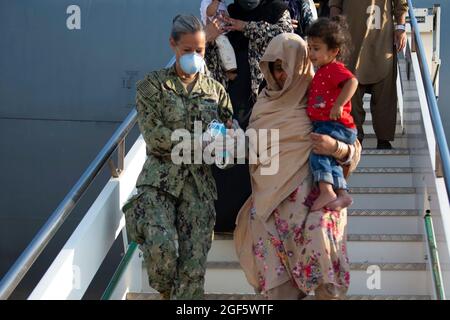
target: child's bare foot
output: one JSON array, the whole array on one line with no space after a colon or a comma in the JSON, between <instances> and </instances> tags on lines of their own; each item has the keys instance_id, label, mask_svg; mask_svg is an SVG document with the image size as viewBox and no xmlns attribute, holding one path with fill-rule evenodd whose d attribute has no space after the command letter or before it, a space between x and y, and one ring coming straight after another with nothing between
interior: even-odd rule
<instances>
[{"instance_id":1,"label":"child's bare foot","mask_svg":"<svg viewBox=\"0 0 450 320\"><path fill-rule=\"evenodd\" d=\"M226 75L228 79L229 80L233 81L237 76L237 72L235 71L228 71L227 70Z\"/></svg>"},{"instance_id":2,"label":"child's bare foot","mask_svg":"<svg viewBox=\"0 0 450 320\"><path fill-rule=\"evenodd\" d=\"M321 209L337 199L337 195L336 194L333 190L332 185L324 182L319 182L320 194L318 198L315 201L312 207L311 206L311 211L316 211Z\"/></svg>"},{"instance_id":3,"label":"child's bare foot","mask_svg":"<svg viewBox=\"0 0 450 320\"><path fill-rule=\"evenodd\" d=\"M338 195L337 199L331 202L327 205L328 208L334 211L339 211L352 205L353 201L352 197L344 190L337 190L337 195Z\"/></svg>"}]
</instances>

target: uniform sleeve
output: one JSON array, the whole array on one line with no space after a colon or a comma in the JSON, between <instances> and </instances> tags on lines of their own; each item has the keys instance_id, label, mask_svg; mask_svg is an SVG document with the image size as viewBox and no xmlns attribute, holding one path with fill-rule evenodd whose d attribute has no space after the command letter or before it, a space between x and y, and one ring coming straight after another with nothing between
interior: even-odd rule
<instances>
[{"instance_id":1,"label":"uniform sleeve","mask_svg":"<svg viewBox=\"0 0 450 320\"><path fill-rule=\"evenodd\" d=\"M406 0L393 0L393 4L394 16L396 20L397 21L407 13L408 9L408 5Z\"/></svg>"},{"instance_id":2,"label":"uniform sleeve","mask_svg":"<svg viewBox=\"0 0 450 320\"><path fill-rule=\"evenodd\" d=\"M331 77L330 79L333 85L333 86L338 87L339 85L339 87L343 86L343 83L348 80L352 78L354 78L354 76L344 65L340 64L334 64L334 66L331 72Z\"/></svg>"},{"instance_id":3,"label":"uniform sleeve","mask_svg":"<svg viewBox=\"0 0 450 320\"><path fill-rule=\"evenodd\" d=\"M233 112L232 104L229 96L225 89L224 89L222 85L218 84L219 88L219 95L218 112L219 118L222 123L225 123L232 118Z\"/></svg>"},{"instance_id":4,"label":"uniform sleeve","mask_svg":"<svg viewBox=\"0 0 450 320\"><path fill-rule=\"evenodd\" d=\"M172 131L168 128L164 126L163 118L160 109L160 88L148 79L140 81L137 85L136 104L138 115L138 124L142 135L147 145L153 154L160 156L170 156L173 145L171 138Z\"/></svg>"},{"instance_id":5,"label":"uniform sleeve","mask_svg":"<svg viewBox=\"0 0 450 320\"><path fill-rule=\"evenodd\" d=\"M267 22L263 21L254 21L248 22L244 30L244 36L252 40L258 40L258 44L265 44L261 46L265 48L272 38L279 34L284 33L290 33L294 32L289 11L287 9L283 15L276 24L271 24Z\"/></svg>"}]
</instances>

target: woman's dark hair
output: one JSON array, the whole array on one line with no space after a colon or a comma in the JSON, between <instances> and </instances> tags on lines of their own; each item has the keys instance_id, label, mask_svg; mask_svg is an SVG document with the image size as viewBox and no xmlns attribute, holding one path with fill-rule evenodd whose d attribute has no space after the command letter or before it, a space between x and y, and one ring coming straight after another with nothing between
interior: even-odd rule
<instances>
[{"instance_id":1,"label":"woman's dark hair","mask_svg":"<svg viewBox=\"0 0 450 320\"><path fill-rule=\"evenodd\" d=\"M182 35L195 33L204 30L203 26L199 19L192 15L177 15L173 20L172 26L171 35L175 42L178 42Z\"/></svg>"},{"instance_id":2,"label":"woman's dark hair","mask_svg":"<svg viewBox=\"0 0 450 320\"><path fill-rule=\"evenodd\" d=\"M329 49L339 49L339 52L337 58L339 61L346 62L350 54L351 46L351 38L350 34L348 30L348 25L344 16L339 15L330 19L328 18L320 18L311 25L308 29L306 35L310 38L319 38L327 45Z\"/></svg>"}]
</instances>

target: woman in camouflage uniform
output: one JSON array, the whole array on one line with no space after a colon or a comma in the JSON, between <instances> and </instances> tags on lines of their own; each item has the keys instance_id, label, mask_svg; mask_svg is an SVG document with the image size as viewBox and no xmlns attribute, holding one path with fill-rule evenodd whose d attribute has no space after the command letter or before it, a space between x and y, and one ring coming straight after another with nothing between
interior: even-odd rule
<instances>
[{"instance_id":1,"label":"woman in camouflage uniform","mask_svg":"<svg viewBox=\"0 0 450 320\"><path fill-rule=\"evenodd\" d=\"M205 51L206 39L202 24L193 16L180 15L174 18L170 44L176 55L176 63L172 67L149 73L145 78L137 83L137 97L138 125L146 143L147 159L136 183L137 194L132 197L123 208L129 240L139 243L143 253L150 286L160 292L164 299L202 299L204 292L204 279L207 255L210 248L215 217L214 201L217 197L216 187L209 165L185 163L176 164L171 160L172 149L179 143L171 138L174 129L182 129L194 133L194 122L200 121L204 132L209 123L216 119L226 123L232 118L232 106L227 93L221 84L200 72ZM198 138L192 138L191 142L196 142Z\"/></svg>"}]
</instances>

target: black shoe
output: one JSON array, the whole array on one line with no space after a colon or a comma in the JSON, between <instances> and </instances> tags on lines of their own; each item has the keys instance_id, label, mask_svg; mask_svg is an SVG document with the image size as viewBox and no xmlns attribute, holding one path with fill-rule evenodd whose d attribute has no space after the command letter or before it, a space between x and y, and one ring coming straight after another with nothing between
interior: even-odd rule
<instances>
[{"instance_id":1,"label":"black shoe","mask_svg":"<svg viewBox=\"0 0 450 320\"><path fill-rule=\"evenodd\" d=\"M393 148L391 144L388 140L378 140L377 143L377 149L389 149L389 150Z\"/></svg>"}]
</instances>

